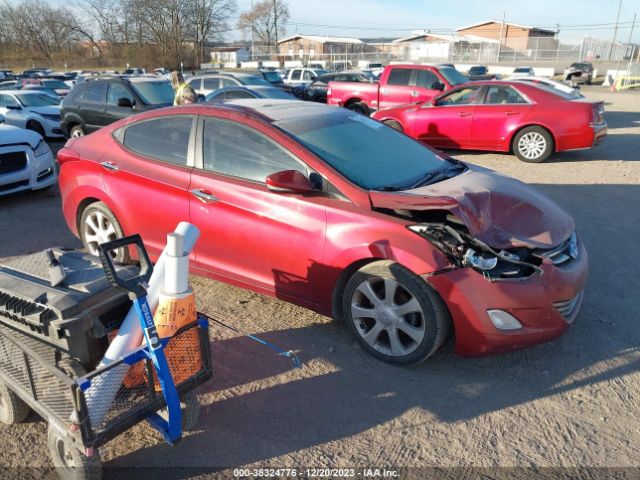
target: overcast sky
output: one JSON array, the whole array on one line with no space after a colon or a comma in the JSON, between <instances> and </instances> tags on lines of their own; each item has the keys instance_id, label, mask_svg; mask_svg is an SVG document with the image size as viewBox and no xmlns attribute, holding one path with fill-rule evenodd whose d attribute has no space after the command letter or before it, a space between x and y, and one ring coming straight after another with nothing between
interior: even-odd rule
<instances>
[{"instance_id":1,"label":"overcast sky","mask_svg":"<svg viewBox=\"0 0 640 480\"><path fill-rule=\"evenodd\" d=\"M287 34L299 33L321 35L364 37L399 37L407 35L417 29L430 29L435 32L444 33L459 27L494 18L501 19L504 11L507 21L525 25L555 29L555 24L560 23L560 37L564 40L576 41L586 34L605 39L612 39L619 0L439 0L288 0L290 8L290 23ZM617 39L624 42L628 41L634 10L639 13L632 41L640 44L640 2L636 0L623 0ZM237 0L239 12L250 9L251 0ZM234 32L234 38L241 38L240 32Z\"/></svg>"}]
</instances>

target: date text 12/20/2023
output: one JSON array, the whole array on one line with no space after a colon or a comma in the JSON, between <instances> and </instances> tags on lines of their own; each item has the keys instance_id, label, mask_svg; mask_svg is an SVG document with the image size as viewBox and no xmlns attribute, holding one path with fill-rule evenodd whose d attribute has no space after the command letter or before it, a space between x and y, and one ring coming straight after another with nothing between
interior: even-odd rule
<instances>
[{"instance_id":1,"label":"date text 12/20/2023","mask_svg":"<svg viewBox=\"0 0 640 480\"><path fill-rule=\"evenodd\" d=\"M233 469L233 475L237 478L277 478L281 479L286 478L359 478L399 478L399 470L383 468L360 468L356 469L352 468L304 468L300 469L294 468L259 468L257 469Z\"/></svg>"}]
</instances>

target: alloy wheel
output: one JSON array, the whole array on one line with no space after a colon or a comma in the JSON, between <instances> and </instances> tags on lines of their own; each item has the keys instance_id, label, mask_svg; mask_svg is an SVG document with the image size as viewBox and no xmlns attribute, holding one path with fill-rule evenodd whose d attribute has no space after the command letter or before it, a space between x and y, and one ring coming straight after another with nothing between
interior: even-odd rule
<instances>
[{"instance_id":1,"label":"alloy wheel","mask_svg":"<svg viewBox=\"0 0 640 480\"><path fill-rule=\"evenodd\" d=\"M522 156L530 160L537 159L543 155L547 147L547 143L543 135L537 132L528 132L521 137L518 142L518 149Z\"/></svg>"},{"instance_id":2,"label":"alloy wheel","mask_svg":"<svg viewBox=\"0 0 640 480\"><path fill-rule=\"evenodd\" d=\"M394 357L401 357L411 354L419 347L425 336L425 322L424 313L420 304L416 297L398 281L392 278L372 277L359 284L353 294L351 302L351 317L358 333L367 344L380 353Z\"/></svg>"},{"instance_id":3,"label":"alloy wheel","mask_svg":"<svg viewBox=\"0 0 640 480\"><path fill-rule=\"evenodd\" d=\"M103 243L109 242L117 239L118 237L116 229L114 225L104 213L98 210L94 210L86 217L83 225L85 242L89 251L93 255L99 255L98 246ZM115 250L110 253L115 257L117 251Z\"/></svg>"}]
</instances>

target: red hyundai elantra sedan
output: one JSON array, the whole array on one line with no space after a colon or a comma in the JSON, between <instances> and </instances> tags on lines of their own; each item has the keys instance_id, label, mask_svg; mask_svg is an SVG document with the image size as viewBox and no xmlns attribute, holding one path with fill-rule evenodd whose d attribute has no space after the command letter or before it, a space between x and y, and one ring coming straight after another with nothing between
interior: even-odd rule
<instances>
[{"instance_id":1,"label":"red hyundai elantra sedan","mask_svg":"<svg viewBox=\"0 0 640 480\"><path fill-rule=\"evenodd\" d=\"M604 107L602 102L592 102L544 85L514 81L510 82L488 81L466 83L427 102L419 102L377 111L371 116L433 147L508 152L512 152L522 161L536 163L544 161L554 152L590 148L602 142L607 135L607 125L603 118Z\"/></svg>"},{"instance_id":2,"label":"red hyundai elantra sedan","mask_svg":"<svg viewBox=\"0 0 640 480\"><path fill-rule=\"evenodd\" d=\"M168 233L185 220L197 225L202 233L191 258L194 272L279 298L343 320L367 352L392 364L414 364L432 355L453 332L457 354L478 355L508 350L545 341L563 333L577 315L587 274L587 253L575 233L573 219L545 196L521 182L447 157L376 121L350 111L313 103L270 100L237 100L218 105L194 105L147 112L113 124L87 136L70 140L58 154L64 214L70 229L81 237L87 249L95 254L101 242L140 232L152 256L159 256ZM128 252L120 250L116 260L128 261Z\"/></svg>"}]
</instances>

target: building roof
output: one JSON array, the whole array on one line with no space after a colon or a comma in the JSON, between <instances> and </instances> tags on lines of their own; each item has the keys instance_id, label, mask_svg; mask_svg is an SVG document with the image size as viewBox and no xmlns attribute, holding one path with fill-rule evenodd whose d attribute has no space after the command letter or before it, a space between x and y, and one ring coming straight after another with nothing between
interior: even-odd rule
<instances>
[{"instance_id":1,"label":"building roof","mask_svg":"<svg viewBox=\"0 0 640 480\"><path fill-rule=\"evenodd\" d=\"M348 37L335 37L325 36L303 35L294 35L285 38L278 41L278 45L279 44L287 42L298 39L305 39L316 42L323 43L332 43L355 44L363 44L364 42L359 39Z\"/></svg>"},{"instance_id":2,"label":"building roof","mask_svg":"<svg viewBox=\"0 0 640 480\"><path fill-rule=\"evenodd\" d=\"M551 33L556 33L556 31L547 29L529 26L514 23L510 22L504 22L505 25L513 27L520 28L528 30L533 30L546 32ZM493 23L498 24L502 24L502 20L496 20L493 19L481 22L470 25L462 27L455 29L455 31L465 30Z\"/></svg>"},{"instance_id":3,"label":"building roof","mask_svg":"<svg viewBox=\"0 0 640 480\"><path fill-rule=\"evenodd\" d=\"M417 40L421 38L429 37L434 38L441 40L450 42L455 40L455 36L453 35L434 34L429 32L425 32L421 33L416 33L410 36L397 39L392 41L395 43L409 42Z\"/></svg>"}]
</instances>

